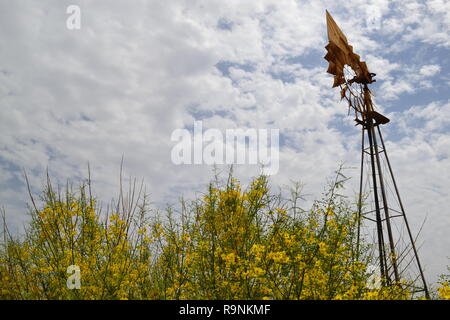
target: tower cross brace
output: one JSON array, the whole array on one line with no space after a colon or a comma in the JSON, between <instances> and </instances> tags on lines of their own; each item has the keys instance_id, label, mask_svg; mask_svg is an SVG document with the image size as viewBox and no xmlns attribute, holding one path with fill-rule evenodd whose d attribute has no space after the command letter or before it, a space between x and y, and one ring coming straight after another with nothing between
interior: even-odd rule
<instances>
[{"instance_id":1,"label":"tower cross brace","mask_svg":"<svg viewBox=\"0 0 450 320\"><path fill-rule=\"evenodd\" d=\"M424 274L413 235L407 218L385 145L380 126L388 122L389 120L377 112L373 112L370 116L367 114L364 120L356 119L357 125L361 125L362 134L361 141L361 164L358 206L358 217L359 221L365 218L376 223L376 229L378 252L378 259L381 281L383 286L389 286L393 284L400 284L403 274L402 275L401 265L415 263L419 276L417 280L422 284L414 289L416 292L423 291L426 297L429 298L429 293ZM401 219L405 227L410 248L399 248L400 235L395 235L392 224L393 219ZM363 198L365 182L369 182L372 186L371 194L375 209L369 212L363 212ZM391 180L393 187L393 195L394 199L388 200L388 191L386 185L387 180ZM365 174L364 170L365 166L365 157L368 157L368 163L367 167L369 181L365 181ZM399 206L398 211L390 207L390 202L397 202ZM405 261L406 256L412 252L412 261ZM358 224L358 245L359 247L360 232L361 224ZM369 214L375 214L375 219L370 218ZM383 167L383 159L387 166Z\"/></svg>"}]
</instances>

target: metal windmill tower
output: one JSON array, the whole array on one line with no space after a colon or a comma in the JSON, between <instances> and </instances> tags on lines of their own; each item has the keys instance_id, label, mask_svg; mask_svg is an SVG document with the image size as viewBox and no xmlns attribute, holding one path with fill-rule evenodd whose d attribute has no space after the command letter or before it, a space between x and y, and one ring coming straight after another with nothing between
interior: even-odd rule
<instances>
[{"instance_id":1,"label":"metal windmill tower","mask_svg":"<svg viewBox=\"0 0 450 320\"><path fill-rule=\"evenodd\" d=\"M329 43L326 47L327 51L325 58L329 63L327 72L334 75L334 82L333 87L340 87L341 99L346 99L350 110L354 110L356 124L361 126L362 131L361 142L361 158L360 189L358 211L359 218L375 222L375 236L377 244L379 269L382 285L387 286L399 284L404 280L412 284L409 289L416 293L423 292L428 299L429 293L413 236L408 222L385 146L380 127L388 123L389 119L375 110L371 92L368 86L375 81L375 73L370 73L365 62L360 60L360 56L353 52L353 48L330 14L326 11L327 26ZM371 208L362 207L364 192L368 188L368 195L371 200ZM358 227L358 245L360 234L360 227Z\"/></svg>"}]
</instances>

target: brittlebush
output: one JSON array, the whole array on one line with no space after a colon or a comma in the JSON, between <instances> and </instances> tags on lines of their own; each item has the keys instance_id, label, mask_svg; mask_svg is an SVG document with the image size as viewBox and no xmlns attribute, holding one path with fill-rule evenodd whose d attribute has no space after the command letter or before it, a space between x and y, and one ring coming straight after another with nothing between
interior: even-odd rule
<instances>
[{"instance_id":1,"label":"brittlebush","mask_svg":"<svg viewBox=\"0 0 450 320\"><path fill-rule=\"evenodd\" d=\"M49 183L43 193L42 206L35 205L31 211L31 221L23 237L14 239L5 227L0 252L0 299L408 299L412 295L401 286L375 288L369 285L370 274L366 269L372 258L367 246L363 241L356 247L356 229L358 222L351 208L336 192L341 182L336 179L321 201L316 201L310 210L300 210L301 196L297 185L286 199L280 194L270 194L267 177L259 176L245 189L231 175L223 184L217 179L210 184L206 193L192 202L182 201L179 209L168 208L164 214L148 209L145 197L137 196L121 197L108 213L103 214L83 184L77 193L67 189L64 195L56 194ZM66 287L68 265L78 265L81 271L81 289L71 290ZM442 289L442 296L448 295L448 287Z\"/></svg>"}]
</instances>

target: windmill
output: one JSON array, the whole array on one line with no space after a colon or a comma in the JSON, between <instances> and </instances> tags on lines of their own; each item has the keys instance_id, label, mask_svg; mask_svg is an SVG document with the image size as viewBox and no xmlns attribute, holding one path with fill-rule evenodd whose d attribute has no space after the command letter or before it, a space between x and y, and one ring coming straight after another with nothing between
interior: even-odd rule
<instances>
[{"instance_id":1,"label":"windmill","mask_svg":"<svg viewBox=\"0 0 450 320\"><path fill-rule=\"evenodd\" d=\"M356 126L360 125L362 130L361 143L361 165L358 210L358 221L367 220L375 223L375 235L378 254L377 258L382 286L400 285L405 286L404 280L411 285L408 289L415 293L423 292L426 298L430 298L422 267L419 258L414 238L411 231L386 149L380 126L387 124L390 120L380 113L376 111L369 85L374 82L376 74L369 72L367 65L357 54L353 52L353 48L328 11L326 11L327 29L329 42L326 47L327 53L324 58L329 62L328 73L334 75L333 87L340 87L341 100L345 99L348 103L349 110L355 113ZM366 206L362 206L365 189L369 189L368 196L371 200L371 207L366 210ZM358 247L360 237L361 223L358 227Z\"/></svg>"}]
</instances>

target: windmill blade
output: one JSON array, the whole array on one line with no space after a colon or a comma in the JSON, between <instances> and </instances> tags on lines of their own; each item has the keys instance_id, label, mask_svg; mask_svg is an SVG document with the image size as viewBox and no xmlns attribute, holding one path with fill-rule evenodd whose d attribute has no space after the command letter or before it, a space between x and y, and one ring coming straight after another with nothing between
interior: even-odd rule
<instances>
[{"instance_id":1,"label":"windmill blade","mask_svg":"<svg viewBox=\"0 0 450 320\"><path fill-rule=\"evenodd\" d=\"M365 62L360 60L360 56L353 52L353 47L348 42L346 37L334 20L330 13L326 10L327 30L329 44L325 47L327 50L327 55L323 58L328 61L330 65L327 72L335 76L333 87L335 87L345 82L342 78L343 68L346 65L350 65L357 75L355 81L359 83L368 84L374 82L372 78L374 74L370 73Z\"/></svg>"},{"instance_id":2,"label":"windmill blade","mask_svg":"<svg viewBox=\"0 0 450 320\"><path fill-rule=\"evenodd\" d=\"M345 35L334 20L330 13L326 10L327 29L328 37L329 41L334 43L344 51L349 47L348 41Z\"/></svg>"}]
</instances>

